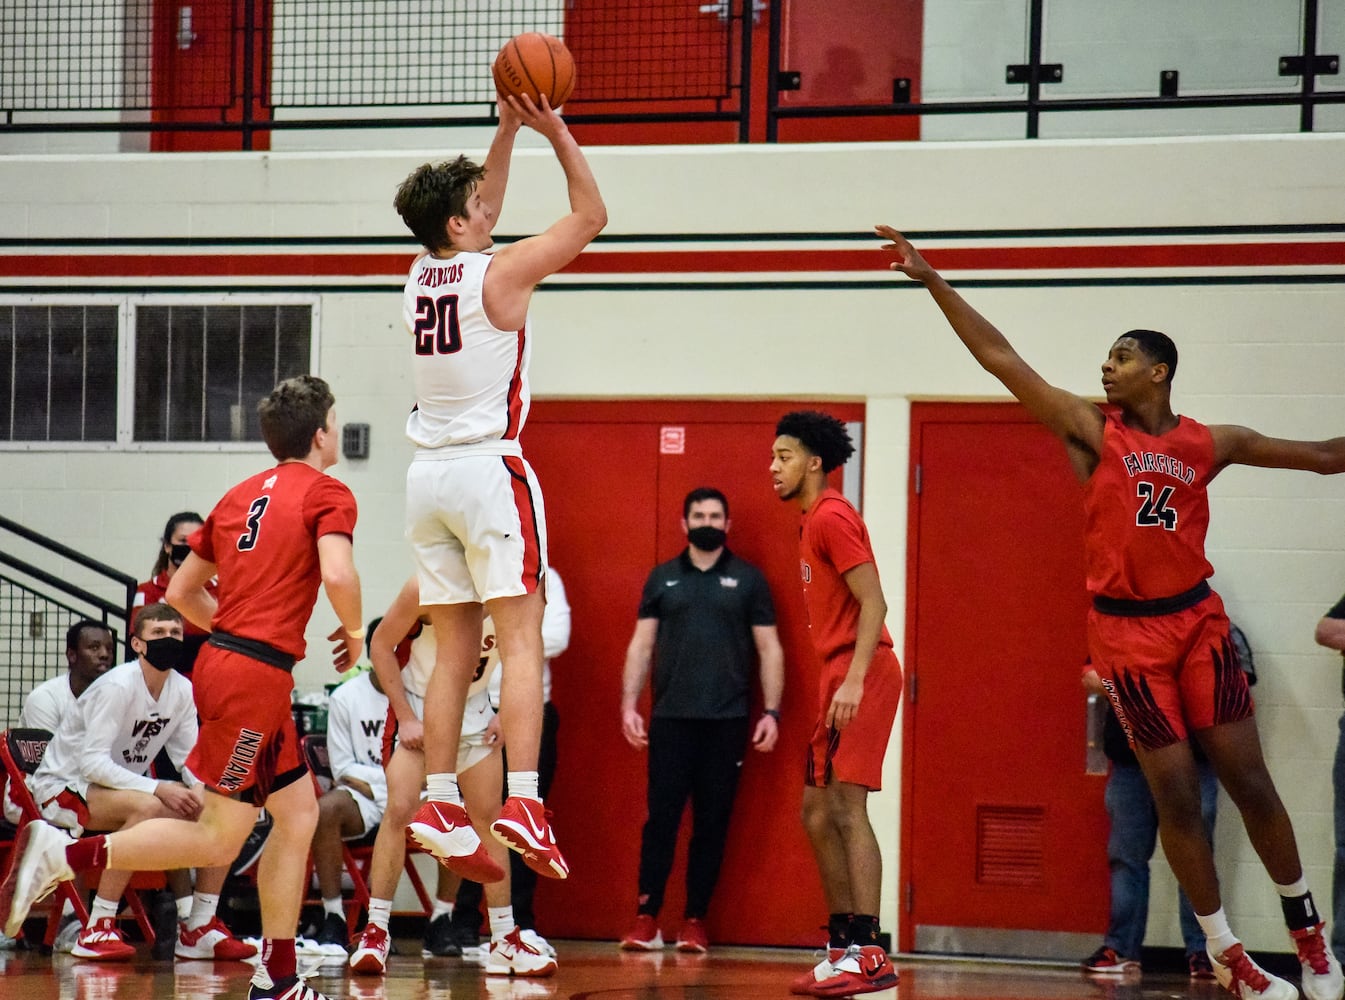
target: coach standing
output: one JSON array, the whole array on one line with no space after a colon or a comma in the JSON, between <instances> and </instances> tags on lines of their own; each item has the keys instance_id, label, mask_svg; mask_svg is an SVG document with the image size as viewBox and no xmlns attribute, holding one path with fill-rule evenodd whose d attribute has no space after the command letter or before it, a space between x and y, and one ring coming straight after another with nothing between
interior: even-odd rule
<instances>
[{"instance_id":1,"label":"coach standing","mask_svg":"<svg viewBox=\"0 0 1345 1000\"><path fill-rule=\"evenodd\" d=\"M680 951L704 952L709 948L704 921L719 873L749 730L754 749L769 753L776 745L783 683L783 658L770 591L760 570L733 554L725 545L729 523L727 499L718 489L698 488L684 498L682 526L690 544L679 556L655 567L646 580L623 674L622 726L625 739L636 749L648 748L648 817L642 833L637 924L620 942L626 950L656 950L664 947L658 920L683 810L691 799L693 827L688 853L685 915L675 943ZM754 727L749 719L750 679L754 648L759 665L764 711ZM648 731L636 704L653 668L653 703Z\"/></svg>"}]
</instances>

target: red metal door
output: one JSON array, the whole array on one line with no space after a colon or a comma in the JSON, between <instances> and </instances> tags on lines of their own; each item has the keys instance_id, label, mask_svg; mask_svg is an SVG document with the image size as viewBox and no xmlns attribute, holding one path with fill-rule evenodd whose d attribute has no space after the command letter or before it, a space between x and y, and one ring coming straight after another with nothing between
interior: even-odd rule
<instances>
[{"instance_id":1,"label":"red metal door","mask_svg":"<svg viewBox=\"0 0 1345 1000\"><path fill-rule=\"evenodd\" d=\"M730 547L763 570L772 589L786 661L786 685L780 744L769 756L748 751L722 874L708 926L712 942L815 946L826 911L812 856L799 821L804 746L813 721L816 671L807 637L797 566L798 510L774 498L768 471L776 418L801 404L660 401L647 403L535 403L523 437L525 452L538 474L547 507L551 560L564 579L573 613L572 644L555 665L553 699L560 714L558 775L549 801L574 876L562 884L544 880L537 893L539 928L549 936L616 939L634 918L640 835L645 816L646 760L620 736L620 678L644 580L655 563L672 557L686 545L680 526L682 500L690 489L707 484L723 489L730 502ZM662 914L664 934L676 933L684 900L686 824ZM825 407L843 420L862 419L863 408L853 405Z\"/></svg>"},{"instance_id":2,"label":"red metal door","mask_svg":"<svg viewBox=\"0 0 1345 1000\"><path fill-rule=\"evenodd\" d=\"M913 495L910 512L908 664L915 694L906 702L903 816L904 947L919 950L1076 957L1079 944L1069 932L1095 934L1105 929L1108 895L1103 778L1085 775L1085 698L1078 678L1086 654L1081 492L1058 441L1016 404L917 405L912 410Z\"/></svg>"}]
</instances>

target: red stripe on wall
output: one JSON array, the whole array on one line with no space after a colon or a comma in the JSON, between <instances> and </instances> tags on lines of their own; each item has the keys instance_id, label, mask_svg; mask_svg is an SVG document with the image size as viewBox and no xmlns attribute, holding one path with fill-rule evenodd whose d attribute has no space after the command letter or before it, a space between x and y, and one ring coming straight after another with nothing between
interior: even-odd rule
<instances>
[{"instance_id":1,"label":"red stripe on wall","mask_svg":"<svg viewBox=\"0 0 1345 1000\"><path fill-rule=\"evenodd\" d=\"M948 271L987 270L1150 269L1345 265L1345 241L1327 242L1117 245L944 248L929 249L925 254L932 265ZM249 254L212 254L0 255L0 278L46 277L57 278L131 277L404 276L410 253L253 253ZM825 273L881 271L893 257L875 249L707 250L589 251L564 268L565 274L599 274L809 272Z\"/></svg>"}]
</instances>

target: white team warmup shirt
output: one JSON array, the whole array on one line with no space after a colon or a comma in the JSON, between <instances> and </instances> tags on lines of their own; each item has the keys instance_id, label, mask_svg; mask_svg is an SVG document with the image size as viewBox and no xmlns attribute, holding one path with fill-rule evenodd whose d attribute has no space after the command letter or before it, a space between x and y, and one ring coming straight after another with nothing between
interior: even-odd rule
<instances>
[{"instance_id":1,"label":"white team warmup shirt","mask_svg":"<svg viewBox=\"0 0 1345 1000\"><path fill-rule=\"evenodd\" d=\"M493 256L487 253L459 252L445 259L428 254L414 261L404 289L403 316L415 342L413 377L417 406L407 420L407 436L422 450L470 448L471 452L521 454L517 441L529 408L530 321L518 330L500 330L487 319L482 294L484 279Z\"/></svg>"},{"instance_id":2,"label":"white team warmup shirt","mask_svg":"<svg viewBox=\"0 0 1345 1000\"><path fill-rule=\"evenodd\" d=\"M374 803L380 818L387 805L387 781L381 762L383 728L386 724L388 709L388 697L374 688L370 674L366 672L338 686L330 695L327 734L328 752L333 778L339 785L342 778L350 777L367 783L374 793ZM352 788L343 786L357 800L364 797Z\"/></svg>"},{"instance_id":3,"label":"white team warmup shirt","mask_svg":"<svg viewBox=\"0 0 1345 1000\"><path fill-rule=\"evenodd\" d=\"M138 659L111 669L94 682L67 711L37 770L27 781L39 805L67 788L85 799L89 784L153 794L159 782L146 774L159 751L164 748L175 767L181 770L197 738L197 715L190 681L176 671L167 671L163 688L156 700L146 687Z\"/></svg>"},{"instance_id":4,"label":"white team warmup shirt","mask_svg":"<svg viewBox=\"0 0 1345 1000\"><path fill-rule=\"evenodd\" d=\"M26 698L18 722L19 727L44 729L54 734L69 709L76 700L70 685L69 672L50 679L35 687Z\"/></svg>"}]
</instances>

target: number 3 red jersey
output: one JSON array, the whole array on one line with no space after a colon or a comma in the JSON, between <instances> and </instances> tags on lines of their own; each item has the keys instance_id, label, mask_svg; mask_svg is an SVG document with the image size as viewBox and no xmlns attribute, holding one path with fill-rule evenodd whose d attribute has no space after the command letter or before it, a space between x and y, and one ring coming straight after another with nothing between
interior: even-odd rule
<instances>
[{"instance_id":1,"label":"number 3 red jersey","mask_svg":"<svg viewBox=\"0 0 1345 1000\"><path fill-rule=\"evenodd\" d=\"M1107 412L1099 463L1085 486L1087 588L1090 594L1124 600L1155 600L1184 593L1212 575L1213 569L1204 552L1209 519L1207 487L1215 472L1213 438L1207 426L1182 416L1176 429L1157 437L1124 425L1119 412Z\"/></svg>"},{"instance_id":2,"label":"number 3 red jersey","mask_svg":"<svg viewBox=\"0 0 1345 1000\"><path fill-rule=\"evenodd\" d=\"M407 422L407 436L421 448L435 449L498 440L516 441L526 418L530 397L527 377L530 357L529 322L519 330L506 331L495 327L487 318L483 302L483 283L493 256L481 253L459 252L445 259L425 254L414 262L404 289L403 316L414 342L413 379L417 403Z\"/></svg>"},{"instance_id":3,"label":"number 3 red jersey","mask_svg":"<svg viewBox=\"0 0 1345 1000\"><path fill-rule=\"evenodd\" d=\"M188 541L196 555L218 565L218 606L211 629L266 643L299 659L305 654L304 634L316 601L321 578L316 539L332 532L352 537L357 515L355 498L346 485L302 462L288 462L243 481L228 492Z\"/></svg>"}]
</instances>

